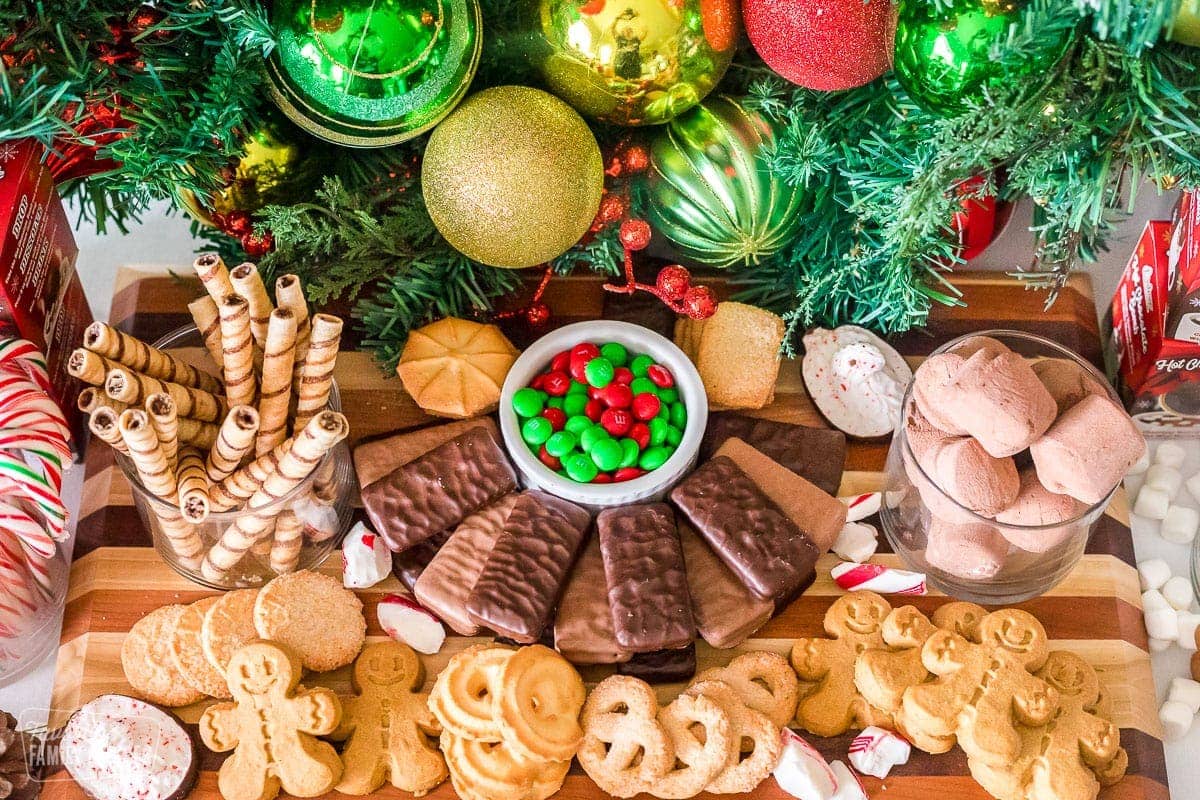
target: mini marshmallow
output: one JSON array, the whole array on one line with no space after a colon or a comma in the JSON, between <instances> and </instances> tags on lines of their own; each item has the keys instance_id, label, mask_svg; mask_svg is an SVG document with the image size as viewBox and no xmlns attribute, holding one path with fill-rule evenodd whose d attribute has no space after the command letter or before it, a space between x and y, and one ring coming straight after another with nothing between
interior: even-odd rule
<instances>
[{"instance_id":1,"label":"mini marshmallow","mask_svg":"<svg viewBox=\"0 0 1200 800\"><path fill-rule=\"evenodd\" d=\"M1139 492L1133 510L1134 514L1151 519L1164 520L1171 506L1171 497L1167 492L1146 484Z\"/></svg>"},{"instance_id":2,"label":"mini marshmallow","mask_svg":"<svg viewBox=\"0 0 1200 800\"><path fill-rule=\"evenodd\" d=\"M392 556L383 539L372 531L363 523L359 521L348 533L342 545L343 584L345 588L368 588L382 581L391 574Z\"/></svg>"},{"instance_id":3,"label":"mini marshmallow","mask_svg":"<svg viewBox=\"0 0 1200 800\"><path fill-rule=\"evenodd\" d=\"M1187 453L1186 449L1181 445L1175 442L1167 441L1158 445L1154 455L1154 462L1159 465L1163 465L1176 469L1180 468L1186 459Z\"/></svg>"},{"instance_id":4,"label":"mini marshmallow","mask_svg":"<svg viewBox=\"0 0 1200 800\"><path fill-rule=\"evenodd\" d=\"M1166 700L1173 702L1182 702L1190 708L1193 715L1200 713L1200 682L1184 677L1176 677L1171 680Z\"/></svg>"},{"instance_id":5,"label":"mini marshmallow","mask_svg":"<svg viewBox=\"0 0 1200 800\"><path fill-rule=\"evenodd\" d=\"M1183 610L1177 614L1178 634L1178 643L1185 651L1194 652L1198 651L1197 632L1200 627L1200 614L1191 613Z\"/></svg>"},{"instance_id":6,"label":"mini marshmallow","mask_svg":"<svg viewBox=\"0 0 1200 800\"><path fill-rule=\"evenodd\" d=\"M848 758L855 770L862 774L866 774L881 779L886 777L894 766L906 764L911 754L911 744L893 732L874 726L870 726L857 735L851 742L848 752Z\"/></svg>"},{"instance_id":7,"label":"mini marshmallow","mask_svg":"<svg viewBox=\"0 0 1200 800\"><path fill-rule=\"evenodd\" d=\"M925 560L930 566L955 576L973 580L984 580L994 577L1003 567L1008 553L1008 542L991 526L983 524L961 524L948 522L933 516L927 534Z\"/></svg>"},{"instance_id":8,"label":"mini marshmallow","mask_svg":"<svg viewBox=\"0 0 1200 800\"><path fill-rule=\"evenodd\" d=\"M1119 484L1131 465L1137 462L1146 448L1145 440L1123 408L1106 397L1089 394L1058 418L1043 435L1029 447L1040 481L1050 491L1067 494L1089 505L1100 502Z\"/></svg>"},{"instance_id":9,"label":"mini marshmallow","mask_svg":"<svg viewBox=\"0 0 1200 800\"><path fill-rule=\"evenodd\" d=\"M1144 613L1153 610L1170 608L1170 605L1160 591L1156 589L1150 589L1143 592L1141 596Z\"/></svg>"},{"instance_id":10,"label":"mini marshmallow","mask_svg":"<svg viewBox=\"0 0 1200 800\"><path fill-rule=\"evenodd\" d=\"M1127 470L1127 475L1136 475L1144 473L1150 467L1150 453L1148 447L1139 459Z\"/></svg>"},{"instance_id":11,"label":"mini marshmallow","mask_svg":"<svg viewBox=\"0 0 1200 800\"><path fill-rule=\"evenodd\" d=\"M834 760L830 765L837 781L837 789L830 800L869 800L865 788L854 772L842 762Z\"/></svg>"},{"instance_id":12,"label":"mini marshmallow","mask_svg":"<svg viewBox=\"0 0 1200 800\"><path fill-rule=\"evenodd\" d=\"M1149 652L1154 653L1163 652L1170 648L1174 643L1173 641L1151 638L1149 640Z\"/></svg>"},{"instance_id":13,"label":"mini marshmallow","mask_svg":"<svg viewBox=\"0 0 1200 800\"><path fill-rule=\"evenodd\" d=\"M1179 611L1187 610L1195 599L1193 589L1189 579L1181 576L1173 576L1160 589L1162 595L1171 607Z\"/></svg>"},{"instance_id":14,"label":"mini marshmallow","mask_svg":"<svg viewBox=\"0 0 1200 800\"><path fill-rule=\"evenodd\" d=\"M1164 738L1168 741L1178 740L1188 733L1195 718L1195 713L1191 711L1190 707L1182 702L1169 700L1160 707L1159 718L1164 730Z\"/></svg>"},{"instance_id":15,"label":"mini marshmallow","mask_svg":"<svg viewBox=\"0 0 1200 800\"><path fill-rule=\"evenodd\" d=\"M1179 631L1177 611L1168 607L1145 610L1145 624L1148 634L1152 638L1168 640L1174 642L1178 640Z\"/></svg>"},{"instance_id":16,"label":"mini marshmallow","mask_svg":"<svg viewBox=\"0 0 1200 800\"><path fill-rule=\"evenodd\" d=\"M857 563L863 563L870 559L876 552L878 545L878 533L874 527L866 523L850 522L843 527L837 539L832 546L833 552L843 559Z\"/></svg>"},{"instance_id":17,"label":"mini marshmallow","mask_svg":"<svg viewBox=\"0 0 1200 800\"><path fill-rule=\"evenodd\" d=\"M1172 574L1169 564L1164 559L1148 559L1137 563L1137 568L1142 590L1154 589L1158 590L1171 578Z\"/></svg>"},{"instance_id":18,"label":"mini marshmallow","mask_svg":"<svg viewBox=\"0 0 1200 800\"><path fill-rule=\"evenodd\" d=\"M1172 466L1156 463L1148 468L1143 485L1163 490L1173 501L1183 481L1183 477L1180 471Z\"/></svg>"},{"instance_id":19,"label":"mini marshmallow","mask_svg":"<svg viewBox=\"0 0 1200 800\"><path fill-rule=\"evenodd\" d=\"M1200 511L1186 506L1171 505L1162 520L1160 528L1160 535L1167 541L1179 544L1188 544L1195 538L1200 522Z\"/></svg>"},{"instance_id":20,"label":"mini marshmallow","mask_svg":"<svg viewBox=\"0 0 1200 800\"><path fill-rule=\"evenodd\" d=\"M773 771L773 775L780 788L801 800L831 800L838 787L838 780L829 764L809 743L789 728L783 728L781 734L783 742L783 749L778 763Z\"/></svg>"},{"instance_id":21,"label":"mini marshmallow","mask_svg":"<svg viewBox=\"0 0 1200 800\"><path fill-rule=\"evenodd\" d=\"M1195 500L1200 501L1200 473L1197 473L1186 481L1185 485L1189 493Z\"/></svg>"}]
</instances>

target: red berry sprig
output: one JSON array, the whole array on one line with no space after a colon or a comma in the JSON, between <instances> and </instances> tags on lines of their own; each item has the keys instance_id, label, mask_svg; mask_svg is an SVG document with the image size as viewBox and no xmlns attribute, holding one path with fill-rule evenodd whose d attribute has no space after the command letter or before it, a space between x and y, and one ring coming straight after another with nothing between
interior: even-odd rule
<instances>
[{"instance_id":1,"label":"red berry sprig","mask_svg":"<svg viewBox=\"0 0 1200 800\"><path fill-rule=\"evenodd\" d=\"M715 312L717 303L716 297L708 287L701 285L691 285L691 273L681 265L670 265L661 270L653 286L636 282L633 270L633 252L645 249L649 244L652 235L650 226L644 220L628 219L622 222L618 237L624 249L624 265L625 281L624 285L604 284L604 289L615 293L632 294L637 291L645 291L660 299L673 310L696 320L708 319Z\"/></svg>"}]
</instances>

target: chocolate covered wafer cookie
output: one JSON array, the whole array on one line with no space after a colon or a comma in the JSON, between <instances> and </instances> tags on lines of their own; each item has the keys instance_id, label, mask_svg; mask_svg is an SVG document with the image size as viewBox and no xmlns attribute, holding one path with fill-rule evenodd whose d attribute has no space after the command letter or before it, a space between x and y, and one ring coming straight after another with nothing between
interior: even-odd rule
<instances>
[{"instance_id":1,"label":"chocolate covered wafer cookie","mask_svg":"<svg viewBox=\"0 0 1200 800\"><path fill-rule=\"evenodd\" d=\"M603 558L600 551L599 537L594 535L588 541L571 571L555 613L554 638L556 647L563 656L576 665L621 663L630 659L631 653L619 644L614 631Z\"/></svg>"},{"instance_id":2,"label":"chocolate covered wafer cookie","mask_svg":"<svg viewBox=\"0 0 1200 800\"><path fill-rule=\"evenodd\" d=\"M775 601L792 596L813 578L819 552L810 538L728 457L720 456L708 460L671 492L670 499L722 560L758 599Z\"/></svg>"},{"instance_id":3,"label":"chocolate covered wafer cookie","mask_svg":"<svg viewBox=\"0 0 1200 800\"><path fill-rule=\"evenodd\" d=\"M731 412L710 414L700 452L701 458L711 458L726 440L733 438L739 438L784 467L811 482L828 494L837 495L846 455L846 437L842 432L830 429L815 428L771 420L754 418Z\"/></svg>"},{"instance_id":4,"label":"chocolate covered wafer cookie","mask_svg":"<svg viewBox=\"0 0 1200 800\"><path fill-rule=\"evenodd\" d=\"M538 641L549 620L591 520L587 511L569 502L541 492L528 492L518 498L506 521L504 531L495 544L486 564L467 601L467 613L474 622L520 643L532 643Z\"/></svg>"},{"instance_id":5,"label":"chocolate covered wafer cookie","mask_svg":"<svg viewBox=\"0 0 1200 800\"><path fill-rule=\"evenodd\" d=\"M597 517L597 530L606 573L607 591L616 639L622 647L636 653L643 653L682 647L693 640L696 630L692 615L683 557L673 512L664 502L604 509Z\"/></svg>"},{"instance_id":6,"label":"chocolate covered wafer cookie","mask_svg":"<svg viewBox=\"0 0 1200 800\"><path fill-rule=\"evenodd\" d=\"M714 648L731 648L739 645L770 620L774 612L774 602L757 599L686 522L681 521L678 530L690 593L693 616L699 635Z\"/></svg>"},{"instance_id":7,"label":"chocolate covered wafer cookie","mask_svg":"<svg viewBox=\"0 0 1200 800\"><path fill-rule=\"evenodd\" d=\"M366 487L362 493L363 502L373 526L383 537L392 551L399 552L418 544L437 533L453 528L469 515L517 489L517 477L506 455L493 434L485 428L474 428L433 449Z\"/></svg>"},{"instance_id":8,"label":"chocolate covered wafer cookie","mask_svg":"<svg viewBox=\"0 0 1200 800\"><path fill-rule=\"evenodd\" d=\"M697 673L697 658L695 641L682 648L665 650L634 655L629 661L618 665L616 669L618 674L635 677L652 684L677 683L689 680Z\"/></svg>"},{"instance_id":9,"label":"chocolate covered wafer cookie","mask_svg":"<svg viewBox=\"0 0 1200 800\"><path fill-rule=\"evenodd\" d=\"M414 588L417 581L451 535L452 531L442 531L416 545L401 552L393 554L392 563L392 572L402 585L411 592Z\"/></svg>"}]
</instances>

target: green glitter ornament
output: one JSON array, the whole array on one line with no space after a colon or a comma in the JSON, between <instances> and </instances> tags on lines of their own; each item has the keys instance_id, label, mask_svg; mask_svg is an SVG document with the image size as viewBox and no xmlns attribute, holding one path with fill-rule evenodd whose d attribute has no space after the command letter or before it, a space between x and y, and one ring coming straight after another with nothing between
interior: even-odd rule
<instances>
[{"instance_id":1,"label":"green glitter ornament","mask_svg":"<svg viewBox=\"0 0 1200 800\"><path fill-rule=\"evenodd\" d=\"M267 65L268 87L273 100L292 121L314 135L338 144L359 147L380 147L406 141L430 129L458 104L474 75L481 48L479 0L275 0L272 19L278 30L278 44Z\"/></svg>"}]
</instances>

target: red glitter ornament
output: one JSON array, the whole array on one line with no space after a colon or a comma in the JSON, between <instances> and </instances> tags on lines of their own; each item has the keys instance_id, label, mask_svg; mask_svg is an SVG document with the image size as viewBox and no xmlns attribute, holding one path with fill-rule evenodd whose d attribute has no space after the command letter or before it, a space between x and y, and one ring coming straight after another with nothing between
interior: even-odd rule
<instances>
[{"instance_id":1,"label":"red glitter ornament","mask_svg":"<svg viewBox=\"0 0 1200 800\"><path fill-rule=\"evenodd\" d=\"M622 154L622 163L625 169L632 173L640 173L644 172L649 168L650 162L650 157L647 148L641 144L634 144L627 146Z\"/></svg>"},{"instance_id":2,"label":"red glitter ornament","mask_svg":"<svg viewBox=\"0 0 1200 800\"><path fill-rule=\"evenodd\" d=\"M717 301L711 290L704 286L697 286L689 289L685 294L682 302L683 312L689 317L697 320L706 319L715 313Z\"/></svg>"},{"instance_id":3,"label":"red glitter ornament","mask_svg":"<svg viewBox=\"0 0 1200 800\"><path fill-rule=\"evenodd\" d=\"M628 204L625 198L618 194L608 193L603 196L596 217L596 221L601 226L610 224L623 218L628 211Z\"/></svg>"},{"instance_id":4,"label":"red glitter ornament","mask_svg":"<svg viewBox=\"0 0 1200 800\"><path fill-rule=\"evenodd\" d=\"M551 314L550 308L544 302L537 302L532 304L526 309L524 313L526 321L531 327L539 327L544 325L549 321Z\"/></svg>"},{"instance_id":5,"label":"red glitter ornament","mask_svg":"<svg viewBox=\"0 0 1200 800\"><path fill-rule=\"evenodd\" d=\"M273 236L269 231L260 235L251 231L242 236L240 242L243 249L251 258L260 258L272 250L274 246L274 241Z\"/></svg>"},{"instance_id":6,"label":"red glitter ornament","mask_svg":"<svg viewBox=\"0 0 1200 800\"><path fill-rule=\"evenodd\" d=\"M638 219L628 219L623 221L620 228L619 237L622 246L633 251L639 251L645 249L649 244L651 237L651 230L649 225L646 221Z\"/></svg>"},{"instance_id":7,"label":"red glitter ornament","mask_svg":"<svg viewBox=\"0 0 1200 800\"><path fill-rule=\"evenodd\" d=\"M656 285L659 290L668 299L680 299L690 286L691 276L687 269L678 265L672 265L663 268L659 273L656 280Z\"/></svg>"},{"instance_id":8,"label":"red glitter ornament","mask_svg":"<svg viewBox=\"0 0 1200 800\"><path fill-rule=\"evenodd\" d=\"M220 229L229 234L236 237L243 237L252 230L253 222L250 213L242 209L235 209L217 219Z\"/></svg>"},{"instance_id":9,"label":"red glitter ornament","mask_svg":"<svg viewBox=\"0 0 1200 800\"><path fill-rule=\"evenodd\" d=\"M825 91L842 90L865 85L891 69L896 10L891 0L746 0L742 7L746 32L755 50L771 69L788 80L807 88Z\"/></svg>"}]
</instances>

